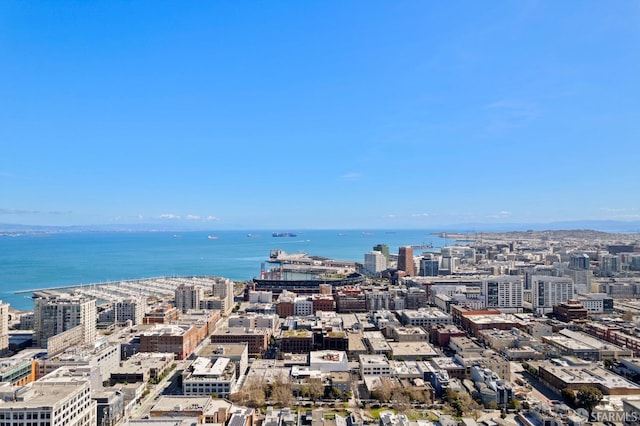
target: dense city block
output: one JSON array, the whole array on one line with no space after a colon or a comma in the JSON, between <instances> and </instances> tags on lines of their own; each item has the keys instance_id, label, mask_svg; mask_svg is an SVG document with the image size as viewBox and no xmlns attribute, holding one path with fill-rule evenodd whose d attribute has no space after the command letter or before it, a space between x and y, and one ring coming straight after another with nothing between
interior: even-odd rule
<instances>
[{"instance_id":1,"label":"dense city block","mask_svg":"<svg viewBox=\"0 0 640 426\"><path fill-rule=\"evenodd\" d=\"M400 247L396 254L383 244L376 245L358 261L329 259L313 255L271 250L253 281L237 282L219 276L167 277L34 291L33 311L19 312L0 304L0 348L4 354L0 368L0 426L203 424L239 426L328 426L359 425L407 426L448 425L545 425L636 424L640 419L640 263L639 236L581 231L447 235L452 244L437 249L428 245Z\"/></svg>"}]
</instances>

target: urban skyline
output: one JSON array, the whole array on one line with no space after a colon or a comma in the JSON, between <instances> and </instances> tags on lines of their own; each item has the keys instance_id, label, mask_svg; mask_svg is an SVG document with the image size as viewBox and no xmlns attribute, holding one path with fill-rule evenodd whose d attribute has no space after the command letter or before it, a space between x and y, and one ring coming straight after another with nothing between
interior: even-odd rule
<instances>
[{"instance_id":1,"label":"urban skyline","mask_svg":"<svg viewBox=\"0 0 640 426\"><path fill-rule=\"evenodd\" d=\"M0 49L5 65L0 71L0 223L51 225L159 224L217 229L435 228L457 224L545 223L574 220L640 220L640 206L633 173L638 155L640 59L633 47L640 37L638 3L605 4L601 2L530 2L480 4L475 2L390 4L382 2L326 4L268 3L251 5L154 2L153 8L141 3L3 2L0 11L3 32Z\"/></svg>"}]
</instances>

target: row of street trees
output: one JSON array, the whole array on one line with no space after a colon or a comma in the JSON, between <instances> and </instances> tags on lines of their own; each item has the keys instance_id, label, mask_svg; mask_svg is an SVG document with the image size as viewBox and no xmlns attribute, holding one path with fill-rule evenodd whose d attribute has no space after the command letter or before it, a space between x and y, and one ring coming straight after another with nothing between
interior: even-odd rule
<instances>
[{"instance_id":1,"label":"row of street trees","mask_svg":"<svg viewBox=\"0 0 640 426\"><path fill-rule=\"evenodd\" d=\"M411 408L411 401L417 401L421 403L430 403L431 401L428 393L419 388L404 388L397 382L388 377L381 377L379 386L371 392L371 398L377 400L382 403L392 403L395 409L401 414L406 414Z\"/></svg>"},{"instance_id":2,"label":"row of street trees","mask_svg":"<svg viewBox=\"0 0 640 426\"><path fill-rule=\"evenodd\" d=\"M328 391L330 397L337 398L343 396L341 391L336 388L327 389L321 379L309 379L299 386L291 384L290 377L284 374L279 374L274 379L272 383L268 384L261 378L254 376L248 379L243 385L241 390L231 396L232 401L249 407L256 408L264 406L266 402L274 403L284 407L291 406L294 404L296 394L315 401L325 396Z\"/></svg>"}]
</instances>

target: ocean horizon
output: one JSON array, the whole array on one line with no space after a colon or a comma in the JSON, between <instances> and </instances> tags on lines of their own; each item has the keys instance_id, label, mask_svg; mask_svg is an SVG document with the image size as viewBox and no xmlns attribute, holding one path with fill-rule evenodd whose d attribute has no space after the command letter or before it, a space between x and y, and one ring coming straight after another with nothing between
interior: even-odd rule
<instances>
[{"instance_id":1,"label":"ocean horizon","mask_svg":"<svg viewBox=\"0 0 640 426\"><path fill-rule=\"evenodd\" d=\"M439 237L439 230L318 230L282 231L294 233L291 237L272 237L272 231L232 231L92 232L32 233L0 238L0 281L2 288L0 299L16 310L33 310L32 295L18 292L40 289L169 276L219 276L238 281L250 280L259 275L261 266L271 249L280 249L289 253L304 252L310 255L363 262L365 254L377 244L388 244L391 253L397 253L400 246L413 245L433 245L433 250L456 242Z\"/></svg>"}]
</instances>

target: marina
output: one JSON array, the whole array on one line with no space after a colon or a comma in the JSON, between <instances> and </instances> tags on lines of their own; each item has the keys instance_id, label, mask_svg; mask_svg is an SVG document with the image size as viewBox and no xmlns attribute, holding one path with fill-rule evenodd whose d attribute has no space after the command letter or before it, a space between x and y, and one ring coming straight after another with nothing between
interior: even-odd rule
<instances>
[{"instance_id":1,"label":"marina","mask_svg":"<svg viewBox=\"0 0 640 426\"><path fill-rule=\"evenodd\" d=\"M196 276L194 277L162 277L133 280L97 283L25 290L16 291L15 294L27 294L45 291L57 291L62 293L79 294L97 299L99 304L114 302L119 300L142 297L154 297L160 299L164 297L173 297L176 288L181 285L195 285L207 288L212 286L215 281L216 277L212 276Z\"/></svg>"}]
</instances>

